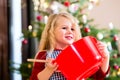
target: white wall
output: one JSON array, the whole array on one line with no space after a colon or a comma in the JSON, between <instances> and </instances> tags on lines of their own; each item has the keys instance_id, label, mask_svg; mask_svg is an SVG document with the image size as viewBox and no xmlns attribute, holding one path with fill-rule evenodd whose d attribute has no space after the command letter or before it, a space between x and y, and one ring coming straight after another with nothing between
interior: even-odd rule
<instances>
[{"instance_id":1,"label":"white wall","mask_svg":"<svg viewBox=\"0 0 120 80\"><path fill-rule=\"evenodd\" d=\"M116 29L117 28L120 29L120 0L101 0L100 4L96 6L95 5L91 11L89 11L89 15L91 19L92 18L95 20L94 23L100 25L97 27L101 28L105 28L103 27L109 28L108 25L111 21L114 25Z\"/></svg>"}]
</instances>

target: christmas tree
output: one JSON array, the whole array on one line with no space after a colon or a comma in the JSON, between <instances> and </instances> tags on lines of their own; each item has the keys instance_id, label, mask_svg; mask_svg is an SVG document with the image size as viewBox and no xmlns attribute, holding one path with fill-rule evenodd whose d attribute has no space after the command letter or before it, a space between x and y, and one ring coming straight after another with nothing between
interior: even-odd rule
<instances>
[{"instance_id":1,"label":"christmas tree","mask_svg":"<svg viewBox=\"0 0 120 80\"><path fill-rule=\"evenodd\" d=\"M100 3L100 1L98 0L65 0L43 0L45 1L39 0L33 0L34 7L35 13L34 11L35 16L33 21L31 21L31 25L29 27L28 25L28 30L23 32L23 46L28 44L29 43L28 38L37 38L38 42L40 39L40 38L42 31L43 30L45 25L47 21L48 16L52 13L56 13L64 11L66 11L70 13L75 17L78 19L80 28L82 35L82 37L89 36L89 35L92 36L96 37L97 39L106 43L110 52L110 69L111 67L109 74L106 78L106 80L119 80L120 76L120 53L118 49L118 40L119 40L117 35L119 31L115 29L114 30L114 26L111 22L109 26L113 28L107 29L98 29L96 24L93 24L94 19L88 19L89 14L86 12L93 8L93 6L97 6L95 5ZM19 69L22 75L25 76L27 73L24 72L25 66L31 71L32 66L31 65L27 63L22 63L20 69ZM31 75L27 75L28 78Z\"/></svg>"}]
</instances>

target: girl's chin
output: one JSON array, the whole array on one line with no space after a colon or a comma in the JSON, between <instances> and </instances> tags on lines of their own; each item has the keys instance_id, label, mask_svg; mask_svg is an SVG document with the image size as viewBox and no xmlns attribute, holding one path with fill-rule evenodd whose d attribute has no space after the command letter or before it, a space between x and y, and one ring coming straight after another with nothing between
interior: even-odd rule
<instances>
[{"instance_id":1,"label":"girl's chin","mask_svg":"<svg viewBox=\"0 0 120 80\"><path fill-rule=\"evenodd\" d=\"M70 45L74 42L69 42L68 45Z\"/></svg>"}]
</instances>

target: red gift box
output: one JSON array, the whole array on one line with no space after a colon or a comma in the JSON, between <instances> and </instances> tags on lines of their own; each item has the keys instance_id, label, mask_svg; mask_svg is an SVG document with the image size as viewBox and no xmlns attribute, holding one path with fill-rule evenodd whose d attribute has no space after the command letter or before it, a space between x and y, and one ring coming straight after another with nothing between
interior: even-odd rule
<instances>
[{"instance_id":1,"label":"red gift box","mask_svg":"<svg viewBox=\"0 0 120 80\"><path fill-rule=\"evenodd\" d=\"M61 52L58 56L55 61L59 66L58 68L64 75L67 79L68 80L80 80L85 79L89 77L93 74L98 70L102 60L102 57L100 52L98 48L97 47L97 41L94 37L90 36L86 36L88 37L83 37L83 38L75 42L71 45L69 46Z\"/></svg>"}]
</instances>

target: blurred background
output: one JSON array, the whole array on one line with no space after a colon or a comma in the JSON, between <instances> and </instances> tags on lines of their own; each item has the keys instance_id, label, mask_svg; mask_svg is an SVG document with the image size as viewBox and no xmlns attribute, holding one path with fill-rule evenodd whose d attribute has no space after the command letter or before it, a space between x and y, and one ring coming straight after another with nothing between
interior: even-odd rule
<instances>
[{"instance_id":1,"label":"blurred background","mask_svg":"<svg viewBox=\"0 0 120 80\"><path fill-rule=\"evenodd\" d=\"M119 80L120 78L120 26L120 0L0 0L0 80L29 80L29 77L31 73L32 67L32 63L28 62L27 61L28 58L34 58L35 53L36 54L39 43L40 37L46 23L49 15L53 13L58 13L64 11L66 11L70 13L75 17L78 19L79 24L81 32L82 32L82 37L91 35L102 41L106 43L110 52L110 57L111 55L110 61L110 65L111 69L105 80Z\"/></svg>"}]
</instances>

